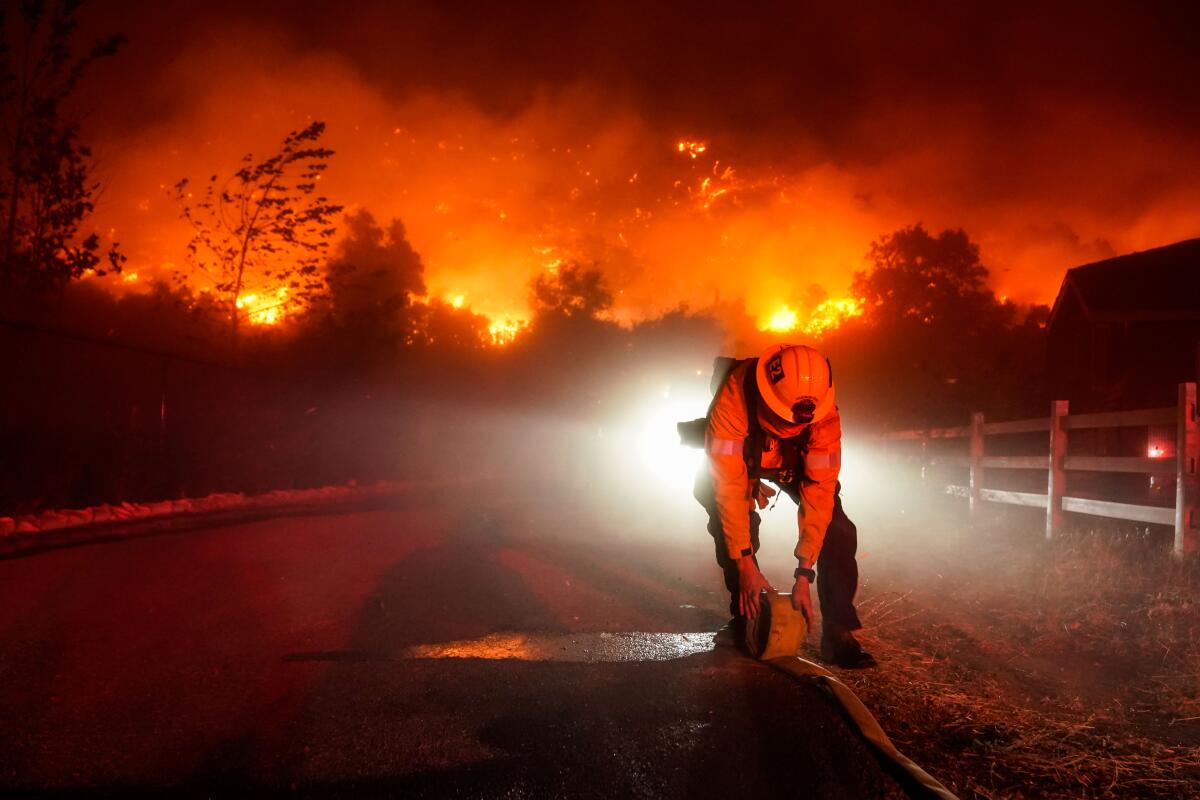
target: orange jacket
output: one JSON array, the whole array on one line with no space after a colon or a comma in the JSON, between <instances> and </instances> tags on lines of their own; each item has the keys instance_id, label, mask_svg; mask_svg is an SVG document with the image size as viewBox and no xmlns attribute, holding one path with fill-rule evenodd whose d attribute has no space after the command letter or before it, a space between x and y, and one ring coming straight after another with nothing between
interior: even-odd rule
<instances>
[{"instance_id":1,"label":"orange jacket","mask_svg":"<svg viewBox=\"0 0 1200 800\"><path fill-rule=\"evenodd\" d=\"M744 361L735 366L717 391L704 437L709 469L729 557L735 559L751 553L749 518L755 504L756 482L751 481L743 455L743 442L750 432L744 389L745 374L752 362ZM808 446L803 456L798 518L799 538L795 551L796 558L815 564L833 513L835 492L841 464L841 434L840 419L836 407L829 415L813 423ZM762 467L775 467L780 454L778 442L801 434L808 425L780 426L773 424L760 410L759 423L764 435Z\"/></svg>"}]
</instances>

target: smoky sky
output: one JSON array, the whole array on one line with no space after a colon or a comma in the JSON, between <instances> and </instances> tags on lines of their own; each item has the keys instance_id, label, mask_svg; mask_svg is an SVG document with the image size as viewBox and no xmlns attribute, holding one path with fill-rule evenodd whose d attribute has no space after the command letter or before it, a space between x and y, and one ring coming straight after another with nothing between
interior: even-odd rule
<instances>
[{"instance_id":1,"label":"smoky sky","mask_svg":"<svg viewBox=\"0 0 1200 800\"><path fill-rule=\"evenodd\" d=\"M997 3L785 4L618 2L584 3L239 2L177 3L96 1L88 13L92 27L121 31L130 37L133 55L116 71L127 84L165 64L179 48L241 28L254 28L286 40L293 48L335 52L357 67L367 79L398 97L426 88L461 93L496 115L517 113L538 91L582 83L592 85L661 125L712 130L748 139L773 156L787 152L789 136L812 137L839 158L871 158L886 154L888 142L903 147L911 130L872 131L875 110L911 103L932 113L973 105L1002 132L1038 125L1042 97L1110 105L1152 123L1195 134L1200 120L1196 76L1200 71L1200 50L1194 46L1200 11L1194 4L1082 3ZM139 106L133 96L122 108L128 114Z\"/></svg>"},{"instance_id":2,"label":"smoky sky","mask_svg":"<svg viewBox=\"0 0 1200 800\"><path fill-rule=\"evenodd\" d=\"M1198 86L1200 10L1195 4L950 2L857 4L659 3L214 2L198 4L97 0L84 9L88 32L123 32L130 43L121 55L98 68L87 85L88 125L115 167L105 180L117 182L127 146L177 148L184 139L148 135L195 118L198 95L235 91L239 80L289 80L300 62L330 64L380 103L408 109L415 98L439 98L507 132L535 107L571 126L633 125L642 139L702 138L747 176L795 176L793 188L836 173L841 205L870 216L842 238L865 253L871 228L922 222L934 227L964 227L980 243L1001 289L1027 299L1050 300L1065 268L1090 260L1200 234L1200 94ZM851 270L841 264L817 271L820 284L835 284ZM235 128L246 120L233 116L208 122ZM408 225L420 250L422 224ZM206 113L210 119L221 105L209 99ZM297 89L279 102L296 103Z\"/></svg>"}]
</instances>

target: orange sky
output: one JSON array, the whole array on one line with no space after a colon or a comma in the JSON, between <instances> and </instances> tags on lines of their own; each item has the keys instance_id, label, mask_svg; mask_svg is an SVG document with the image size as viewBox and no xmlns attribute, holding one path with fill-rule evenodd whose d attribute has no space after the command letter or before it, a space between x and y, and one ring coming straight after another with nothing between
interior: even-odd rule
<instances>
[{"instance_id":1,"label":"orange sky","mask_svg":"<svg viewBox=\"0 0 1200 800\"><path fill-rule=\"evenodd\" d=\"M1022 85L1020 114L963 93L931 95L922 88L907 99L881 91L839 123L835 135L821 126L820 107L791 109L768 144L752 124L727 124L706 105L704 114L664 114L634 96L624 98L596 79L576 74L540 84L498 110L487 91L419 82L397 91L343 47L298 45L295 35L245 23L222 28L219 36L184 36L173 49L133 42L104 80L131 75L140 59L156 66L136 87L124 83L114 110L102 104L91 121L104 189L94 220L121 242L140 281L182 264L188 231L165 189L180 178L229 172L245 152L265 153L283 135L315 118L328 122L328 145L337 150L322 189L351 210L366 208L382 221L398 216L424 261L430 294L448 299L462 295L469 306L494 318L523 318L528 280L560 259L596 263L616 290L618 319L643 319L686 303L694 309L738 307L763 321L785 304L803 314L826 296L843 296L872 239L915 221L934 229L962 226L980 244L997 292L1022 301L1051 302L1066 267L1200 234L1200 157L1186 128L1133 117L1122 103L1056 86ZM680 152L679 141L703 142L706 149Z\"/></svg>"}]
</instances>

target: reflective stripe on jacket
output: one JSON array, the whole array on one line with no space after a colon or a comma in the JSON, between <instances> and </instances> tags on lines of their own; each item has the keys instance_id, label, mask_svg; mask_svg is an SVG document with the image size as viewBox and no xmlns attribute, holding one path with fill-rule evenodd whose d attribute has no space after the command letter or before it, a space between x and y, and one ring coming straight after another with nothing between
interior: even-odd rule
<instances>
[{"instance_id":1,"label":"reflective stripe on jacket","mask_svg":"<svg viewBox=\"0 0 1200 800\"><path fill-rule=\"evenodd\" d=\"M746 372L753 362L743 361L731 370L714 398L705 435L708 466L729 556L734 559L751 554L749 518L754 506L755 481L751 480L743 455L744 441L750 432L744 388ZM795 551L796 558L815 564L833 513L835 492L841 463L841 436L840 419L836 407L829 415L809 426L799 425L780 427L771 423L763 413L758 414L764 436L788 439L800 435L807 427L811 427L800 486L801 500L798 513L799 538Z\"/></svg>"}]
</instances>

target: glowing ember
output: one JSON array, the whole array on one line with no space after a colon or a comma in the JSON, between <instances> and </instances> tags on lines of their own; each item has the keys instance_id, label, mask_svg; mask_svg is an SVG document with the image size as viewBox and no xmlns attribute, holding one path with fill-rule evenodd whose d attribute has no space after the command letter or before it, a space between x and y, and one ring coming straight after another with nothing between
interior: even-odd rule
<instances>
[{"instance_id":1,"label":"glowing ember","mask_svg":"<svg viewBox=\"0 0 1200 800\"><path fill-rule=\"evenodd\" d=\"M706 152L708 146L704 142L688 140L684 140L677 143L677 152L688 155L691 159L696 159Z\"/></svg>"},{"instance_id":2,"label":"glowing ember","mask_svg":"<svg viewBox=\"0 0 1200 800\"><path fill-rule=\"evenodd\" d=\"M458 294L448 297L448 303L457 309L463 308L465 303L465 296L462 294Z\"/></svg>"},{"instance_id":3,"label":"glowing ember","mask_svg":"<svg viewBox=\"0 0 1200 800\"><path fill-rule=\"evenodd\" d=\"M719 187L715 186L711 178L706 178L701 182L700 191L701 207L706 211L722 196L728 193L729 189L725 187Z\"/></svg>"}]
</instances>

